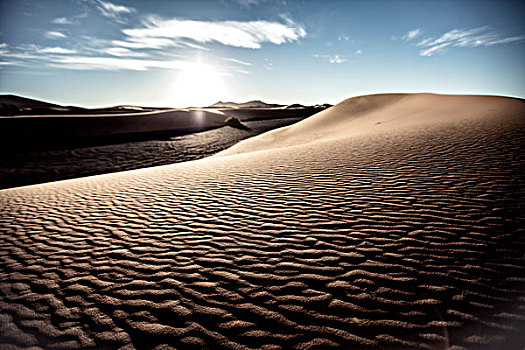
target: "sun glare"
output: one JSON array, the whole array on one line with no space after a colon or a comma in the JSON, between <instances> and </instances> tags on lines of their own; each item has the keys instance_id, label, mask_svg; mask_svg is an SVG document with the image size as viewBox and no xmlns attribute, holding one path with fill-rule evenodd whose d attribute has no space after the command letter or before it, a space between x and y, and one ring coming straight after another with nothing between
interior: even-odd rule
<instances>
[{"instance_id":1,"label":"sun glare","mask_svg":"<svg viewBox=\"0 0 525 350\"><path fill-rule=\"evenodd\" d=\"M201 107L209 105L223 98L227 95L227 87L223 78L216 68L209 64L198 62L188 64L183 70L178 73L175 79L173 95L173 100L178 107L185 107L194 106Z\"/></svg>"}]
</instances>

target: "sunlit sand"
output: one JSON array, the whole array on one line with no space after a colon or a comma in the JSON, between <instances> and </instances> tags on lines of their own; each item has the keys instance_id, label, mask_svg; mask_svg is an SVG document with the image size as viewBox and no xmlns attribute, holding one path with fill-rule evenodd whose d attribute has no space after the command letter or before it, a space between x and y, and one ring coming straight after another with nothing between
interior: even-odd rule
<instances>
[{"instance_id":1,"label":"sunlit sand","mask_svg":"<svg viewBox=\"0 0 525 350\"><path fill-rule=\"evenodd\" d=\"M11 189L1 191L0 248L0 323L7 343L48 348L169 348L262 349L393 348L400 349L512 349L521 347L525 318L523 217L525 104L522 100L502 97L392 94L364 96L350 99L293 125L257 136L209 158L178 164Z\"/></svg>"}]
</instances>

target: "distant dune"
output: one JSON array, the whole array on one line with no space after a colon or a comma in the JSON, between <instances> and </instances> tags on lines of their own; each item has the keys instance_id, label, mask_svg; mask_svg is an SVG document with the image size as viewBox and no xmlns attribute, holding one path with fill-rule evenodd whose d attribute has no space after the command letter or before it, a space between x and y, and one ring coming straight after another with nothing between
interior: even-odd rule
<instances>
[{"instance_id":1,"label":"distant dune","mask_svg":"<svg viewBox=\"0 0 525 350\"><path fill-rule=\"evenodd\" d=\"M62 106L14 95L0 95L0 148L36 148L56 143L74 147L74 144L104 144L126 140L149 139L157 137L166 137L202 131L228 125L236 127L236 124L224 123L231 116L243 121L306 117L325 109L324 105L287 109L283 109L281 105L270 104L259 101L251 101L244 103L218 103L214 105L235 106L231 108L221 107L192 108L184 109L144 107L125 105L103 108L89 109L72 106Z\"/></svg>"},{"instance_id":2,"label":"distant dune","mask_svg":"<svg viewBox=\"0 0 525 350\"><path fill-rule=\"evenodd\" d=\"M19 96L15 95L0 95L0 104L9 104L15 106L19 108L62 108L63 106L51 103L41 101L29 98Z\"/></svg>"},{"instance_id":3,"label":"distant dune","mask_svg":"<svg viewBox=\"0 0 525 350\"><path fill-rule=\"evenodd\" d=\"M18 147L24 147L28 144L41 145L62 140L72 142L95 140L104 138L108 141L117 140L119 136L144 135L169 135L199 131L224 126L226 117L219 111L181 110L173 109L169 110L159 110L147 112L140 112L111 114L81 114L22 116L0 117L0 143L16 145Z\"/></svg>"},{"instance_id":4,"label":"distant dune","mask_svg":"<svg viewBox=\"0 0 525 350\"><path fill-rule=\"evenodd\" d=\"M225 102L219 101L212 105L207 108L270 108L283 107L283 105L266 103L262 101L258 100L252 100L254 101L243 102L245 103Z\"/></svg>"},{"instance_id":5,"label":"distant dune","mask_svg":"<svg viewBox=\"0 0 525 350\"><path fill-rule=\"evenodd\" d=\"M121 113L144 112L172 109L174 108L166 108L144 107L129 105L124 105L101 108L92 108L92 109L75 106L64 106L15 95L0 95L0 116L20 116L29 115L33 116L42 115L48 116L75 115L91 115L110 114Z\"/></svg>"},{"instance_id":6,"label":"distant dune","mask_svg":"<svg viewBox=\"0 0 525 350\"><path fill-rule=\"evenodd\" d=\"M523 215L525 208L525 104L520 100L503 97L416 95L368 95L350 99L294 125L254 137L214 157L191 162L0 191L0 279L0 343L49 348L134 348L229 349L522 349L525 324L525 221Z\"/></svg>"}]
</instances>

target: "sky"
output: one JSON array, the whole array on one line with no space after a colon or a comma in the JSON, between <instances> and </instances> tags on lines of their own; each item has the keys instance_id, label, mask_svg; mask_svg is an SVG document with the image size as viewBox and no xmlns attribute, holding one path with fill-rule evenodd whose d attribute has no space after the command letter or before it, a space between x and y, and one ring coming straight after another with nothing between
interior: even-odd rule
<instances>
[{"instance_id":1,"label":"sky","mask_svg":"<svg viewBox=\"0 0 525 350\"><path fill-rule=\"evenodd\" d=\"M300 103L305 104L336 103L353 96L390 92L424 92L462 94L486 94L525 97L525 1L387 1L240 0L194 1L160 0L0 0L0 94L15 94L65 105L96 107L126 104L132 105L170 107L205 106L220 100L242 102L255 99L282 104Z\"/></svg>"}]
</instances>

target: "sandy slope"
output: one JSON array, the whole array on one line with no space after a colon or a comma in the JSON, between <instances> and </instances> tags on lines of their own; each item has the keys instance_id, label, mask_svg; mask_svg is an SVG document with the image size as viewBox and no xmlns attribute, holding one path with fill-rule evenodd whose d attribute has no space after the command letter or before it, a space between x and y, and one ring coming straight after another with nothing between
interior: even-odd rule
<instances>
[{"instance_id":1,"label":"sandy slope","mask_svg":"<svg viewBox=\"0 0 525 350\"><path fill-rule=\"evenodd\" d=\"M319 113L313 118L309 118L291 127L283 128L269 132L264 135L241 142L235 146L218 154L227 155L322 141L329 141L344 137L352 137L358 135L389 132L401 132L406 129L428 125L463 121L482 118L487 116L523 114L523 104L521 100L491 96L439 95L433 94L385 94L362 96L348 99L333 107Z\"/></svg>"},{"instance_id":2,"label":"sandy slope","mask_svg":"<svg viewBox=\"0 0 525 350\"><path fill-rule=\"evenodd\" d=\"M160 348L163 343L178 348L245 349L410 348L521 349L525 317L524 154L525 109L521 101L502 98L399 95L364 97L344 103L300 123L269 134L278 135L269 150L120 173L1 191L0 244L0 341L51 348L100 347ZM259 149L271 136L264 134L233 148L230 153ZM303 132L317 139L303 138Z\"/></svg>"}]
</instances>

